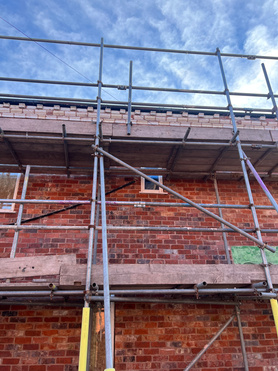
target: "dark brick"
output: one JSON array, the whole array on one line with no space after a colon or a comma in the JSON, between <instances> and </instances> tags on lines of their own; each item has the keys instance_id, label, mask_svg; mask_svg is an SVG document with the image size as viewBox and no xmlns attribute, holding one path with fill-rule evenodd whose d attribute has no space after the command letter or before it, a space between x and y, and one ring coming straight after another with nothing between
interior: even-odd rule
<instances>
[{"instance_id":1,"label":"dark brick","mask_svg":"<svg viewBox=\"0 0 278 371\"><path fill-rule=\"evenodd\" d=\"M17 316L18 314L18 312L16 311L3 311L2 314L2 316L11 317Z\"/></svg>"}]
</instances>

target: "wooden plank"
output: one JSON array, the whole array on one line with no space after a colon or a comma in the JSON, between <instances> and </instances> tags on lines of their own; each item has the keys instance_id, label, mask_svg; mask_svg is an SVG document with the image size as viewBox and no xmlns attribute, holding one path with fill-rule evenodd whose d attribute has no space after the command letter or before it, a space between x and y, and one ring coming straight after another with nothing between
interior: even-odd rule
<instances>
[{"instance_id":1,"label":"wooden plank","mask_svg":"<svg viewBox=\"0 0 278 371\"><path fill-rule=\"evenodd\" d=\"M43 282L15 282L11 283L9 282L5 282L0 284L0 289L4 291L7 291L11 289L14 291L17 290L22 290L27 291L45 289L49 289L49 284L55 284L57 287L59 283L59 278L52 279L50 278L48 279L47 279Z\"/></svg>"},{"instance_id":2,"label":"wooden plank","mask_svg":"<svg viewBox=\"0 0 278 371\"><path fill-rule=\"evenodd\" d=\"M34 276L55 275L59 274L62 263L63 264L75 265L76 261L76 257L73 253L68 255L55 255L30 257L10 258L1 258L0 261L1 268L0 273L0 279L14 278L18 278Z\"/></svg>"},{"instance_id":3,"label":"wooden plank","mask_svg":"<svg viewBox=\"0 0 278 371\"><path fill-rule=\"evenodd\" d=\"M271 130L271 133L270 131L273 141L276 142L278 141L278 131L276 130Z\"/></svg>"},{"instance_id":4,"label":"wooden plank","mask_svg":"<svg viewBox=\"0 0 278 371\"><path fill-rule=\"evenodd\" d=\"M76 134L77 135L88 135L92 136L95 135L95 129L96 127L93 121L89 122L83 121L56 120L42 119L34 118L36 119L16 118L1 118L1 128L6 132L16 132L43 133L58 134L62 134L62 125L65 124L66 126L66 130L68 135ZM108 123L102 124L102 129L103 135L112 136L112 124Z\"/></svg>"},{"instance_id":5,"label":"wooden plank","mask_svg":"<svg viewBox=\"0 0 278 371\"><path fill-rule=\"evenodd\" d=\"M252 142L256 143L257 142L273 142L273 141L270 130L250 129L239 129L240 133L240 137L241 141Z\"/></svg>"},{"instance_id":6,"label":"wooden plank","mask_svg":"<svg viewBox=\"0 0 278 371\"><path fill-rule=\"evenodd\" d=\"M179 265L141 264L137 265L133 264L126 264L122 265L114 264L109 266L109 280L111 286L144 286L142 287L154 286L193 285L205 281L210 285L223 285L227 286L240 285L249 285L253 282L259 282L265 280L264 268L259 265L202 265ZM67 265L61 266L60 287L66 286L83 287L85 283L85 279L86 265L77 265L74 267ZM103 280L102 265L93 266L92 275L92 281L101 286L103 285ZM278 266L271 266L270 268L274 285L278 283Z\"/></svg>"},{"instance_id":7,"label":"wooden plank","mask_svg":"<svg viewBox=\"0 0 278 371\"><path fill-rule=\"evenodd\" d=\"M131 134L128 138L152 138L157 140L162 139L178 139L182 140L188 127L159 125L133 125ZM232 137L232 128L218 128L196 127L192 126L191 131L189 135L189 139L199 140L214 141L218 140L229 141ZM272 142L273 140L269 130L251 129L240 129L240 137L242 141L266 142ZM113 137L126 137L126 124L113 124Z\"/></svg>"},{"instance_id":8,"label":"wooden plank","mask_svg":"<svg viewBox=\"0 0 278 371\"><path fill-rule=\"evenodd\" d=\"M62 134L62 124L66 124L66 130L68 135L88 135L93 136L95 133L95 126L94 122L80 121L39 119L39 118L28 119L24 118L1 118L1 128L7 132L20 132L39 133L58 134ZM133 125L131 134L129 138L179 139L182 140L188 128L184 126L150 125L148 124L144 125ZM232 128L198 127L192 126L189 139L200 140L230 140L232 136ZM256 129L240 129L240 136L242 141L267 142L277 141L278 135L276 131ZM115 137L127 137L126 124L115 124L103 121L102 130L104 136Z\"/></svg>"}]
</instances>

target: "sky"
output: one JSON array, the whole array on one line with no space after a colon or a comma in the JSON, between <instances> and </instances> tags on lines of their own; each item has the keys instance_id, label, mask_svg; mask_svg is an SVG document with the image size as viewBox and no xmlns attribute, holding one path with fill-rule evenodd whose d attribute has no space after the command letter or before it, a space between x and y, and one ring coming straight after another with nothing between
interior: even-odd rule
<instances>
[{"instance_id":1,"label":"sky","mask_svg":"<svg viewBox=\"0 0 278 371\"><path fill-rule=\"evenodd\" d=\"M218 47L222 53L255 54L278 56L278 0L80 0L0 0L0 35L97 43L103 38L105 44L215 52ZM186 89L196 89L224 91L217 57L114 49L105 48L102 83L107 84L128 85L129 77L129 62L133 60L133 85L140 86ZM96 83L98 79L99 61L99 49L90 47L14 41L0 39L0 68L2 77L10 77ZM227 80L230 91L261 93L268 93L261 63L265 64L274 93L278 93L278 62L267 60L250 60L239 58L222 58ZM1 81L0 94L21 94L96 99L97 93L96 88L88 88L8 82ZM211 105L228 106L225 96L214 96L165 92L133 91L133 101L193 105ZM272 108L272 102L263 98L232 97L232 102L235 107L261 107ZM127 101L128 92L105 88L102 92L102 99L107 100Z\"/></svg>"}]
</instances>

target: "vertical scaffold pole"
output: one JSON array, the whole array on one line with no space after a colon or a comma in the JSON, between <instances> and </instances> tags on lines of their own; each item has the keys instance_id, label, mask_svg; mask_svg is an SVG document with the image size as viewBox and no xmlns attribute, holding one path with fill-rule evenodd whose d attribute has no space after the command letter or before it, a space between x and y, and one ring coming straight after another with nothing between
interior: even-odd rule
<instances>
[{"instance_id":1,"label":"vertical scaffold pole","mask_svg":"<svg viewBox=\"0 0 278 371\"><path fill-rule=\"evenodd\" d=\"M27 165L24 178L23 187L21 196L21 200L24 200L26 196L27 188L29 179L30 171L31 168L30 165ZM10 258L15 258L16 251L18 242L19 234L19 230L15 231L12 247L10 255ZM16 223L17 227L19 227L21 223L23 212L23 204L20 204Z\"/></svg>"},{"instance_id":2,"label":"vertical scaffold pole","mask_svg":"<svg viewBox=\"0 0 278 371\"><path fill-rule=\"evenodd\" d=\"M134 62L130 61L129 74L129 86L128 103L128 113L127 130L127 135L130 135L131 133L131 128L132 124L131 117L131 112L132 106L131 108L132 98L132 75L133 63Z\"/></svg>"},{"instance_id":3,"label":"vertical scaffold pole","mask_svg":"<svg viewBox=\"0 0 278 371\"><path fill-rule=\"evenodd\" d=\"M256 209L254 205L253 197L250 184L245 162L244 156L240 140L238 133L235 138L238 151L244 178L250 206L255 227L257 237L260 242L263 242L260 229L259 223L258 221ZM219 63L222 78L225 90L225 94L227 99L228 105L229 110L232 122L234 134L238 132L237 126L233 109L231 102L230 95L226 79L221 57L220 51L217 47L216 53ZM264 249L260 248L261 255L263 263L264 269L269 290L273 292L273 286L268 263Z\"/></svg>"},{"instance_id":4,"label":"vertical scaffold pole","mask_svg":"<svg viewBox=\"0 0 278 371\"><path fill-rule=\"evenodd\" d=\"M95 229L95 234L93 248L93 256L92 263L94 266L97 262L97 251L98 233L98 229ZM97 204L96 217L95 226L98 227L99 225L100 207L99 201ZM97 201L101 200L100 199L100 183L98 187L98 192Z\"/></svg>"},{"instance_id":5,"label":"vertical scaffold pole","mask_svg":"<svg viewBox=\"0 0 278 371\"><path fill-rule=\"evenodd\" d=\"M85 292L89 293L91 286L92 261L93 255L94 229L96 209L96 198L98 178L98 156L95 152L94 158L93 173L92 196L91 208L90 221L89 238L88 245L87 264L86 277ZM91 315L90 311L89 302L85 299L82 315L81 337L80 342L79 362L79 366L78 371L88 371L89 367L90 349L90 340L89 342L90 334L90 321ZM98 88L97 105L97 117L96 128L95 145L99 146L100 120L101 98L102 77L103 61L103 39L101 39L100 51L99 72Z\"/></svg>"},{"instance_id":6,"label":"vertical scaffold pole","mask_svg":"<svg viewBox=\"0 0 278 371\"><path fill-rule=\"evenodd\" d=\"M268 76L264 63L261 64L265 78L268 88L269 91L268 98L271 98L273 106L273 111L275 111L276 117L278 120L278 110L277 106L273 92Z\"/></svg>"},{"instance_id":7,"label":"vertical scaffold pole","mask_svg":"<svg viewBox=\"0 0 278 371\"><path fill-rule=\"evenodd\" d=\"M252 172L272 204L277 212L278 212L278 207L277 203L264 184L262 180L256 172L249 160L247 158L247 163ZM264 63L261 64L265 78L268 88L269 92L268 97L271 98L273 106L273 113L275 110L276 117L278 120L278 110L276 102L272 88ZM278 304L277 299L270 299L271 306L275 324L277 336L278 336Z\"/></svg>"},{"instance_id":8,"label":"vertical scaffold pole","mask_svg":"<svg viewBox=\"0 0 278 371\"><path fill-rule=\"evenodd\" d=\"M104 299L104 306L105 328L105 341L106 363L106 369L108 370L112 369L113 365L112 346L111 323L110 300L109 278L108 265L108 256L107 233L106 213L105 196L105 188L104 167L104 163L103 154L100 157L100 172L101 194L101 209L102 231L102 240L103 262L103 277Z\"/></svg>"},{"instance_id":9,"label":"vertical scaffold pole","mask_svg":"<svg viewBox=\"0 0 278 371\"><path fill-rule=\"evenodd\" d=\"M228 264L231 264L230 254L229 252L229 248L227 240L226 232L223 232L222 234L223 238L224 246L227 260ZM217 203L220 204L220 200L218 186L216 178L214 176L213 182L214 180L214 185L216 196ZM222 211L221 207L218 207L219 213L219 215L222 219L223 217ZM222 222L221 224L221 228L224 228L224 224Z\"/></svg>"}]
</instances>

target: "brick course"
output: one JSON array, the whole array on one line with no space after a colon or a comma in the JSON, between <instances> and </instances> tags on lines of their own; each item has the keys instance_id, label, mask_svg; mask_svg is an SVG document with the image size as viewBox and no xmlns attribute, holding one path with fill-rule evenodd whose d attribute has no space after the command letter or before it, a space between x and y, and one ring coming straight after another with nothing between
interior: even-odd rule
<instances>
[{"instance_id":1,"label":"brick course","mask_svg":"<svg viewBox=\"0 0 278 371\"><path fill-rule=\"evenodd\" d=\"M92 107L84 108L77 108L76 106L66 107L60 107L59 105L49 106L45 106L41 104L33 105L2 103L0 106L0 117L21 118L35 118L39 120L60 120L89 121L96 120L97 116L97 109ZM187 112L177 113L170 111L163 113L158 113L155 111L147 112L139 110L135 110L131 115L132 123L137 124L159 125L210 127L231 128L231 121L229 116L223 116L218 114L210 115L202 113L196 114L188 114ZM274 118L267 118L264 116L257 118L246 116L237 118L237 124L238 128L271 129L277 129L277 120ZM123 109L119 111L106 108L101 110L100 119L110 123L127 123L127 110Z\"/></svg>"},{"instance_id":2,"label":"brick course","mask_svg":"<svg viewBox=\"0 0 278 371\"><path fill-rule=\"evenodd\" d=\"M184 369L195 356L235 311L232 306L203 305L161 304L118 304L116 306L115 321L115 370L165 370L179 371ZM77 371L80 329L81 323L81 309L52 307L45 309L37 306L27 307L13 305L13 307L1 306L0 329L0 370L18 370L22 371L45 370ZM278 357L277 336L272 321L271 310L267 303L257 305L253 304L242 304L241 317L250 371L264 371L278 366ZM210 370L243 370L243 363L236 319L203 356L193 369L205 371Z\"/></svg>"}]
</instances>

